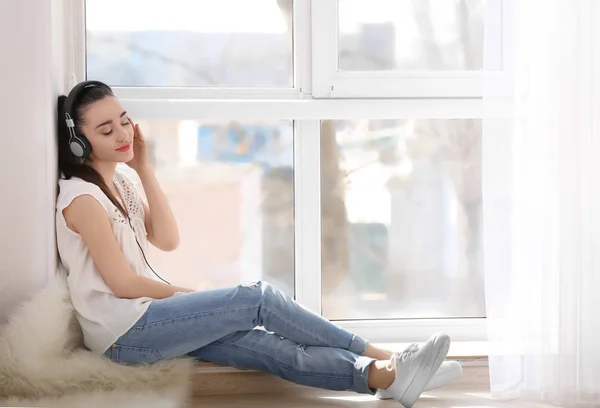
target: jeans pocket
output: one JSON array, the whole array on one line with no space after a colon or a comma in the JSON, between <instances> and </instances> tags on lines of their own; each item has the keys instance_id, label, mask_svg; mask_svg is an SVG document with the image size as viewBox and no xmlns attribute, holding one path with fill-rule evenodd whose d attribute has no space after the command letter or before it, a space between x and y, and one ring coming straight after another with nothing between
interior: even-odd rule
<instances>
[{"instance_id":1,"label":"jeans pocket","mask_svg":"<svg viewBox=\"0 0 600 408\"><path fill-rule=\"evenodd\" d=\"M104 354L110 353L108 357L113 361L122 364L152 364L164 359L157 349L153 348L139 347L128 346L117 344L113 344L109 350Z\"/></svg>"}]
</instances>

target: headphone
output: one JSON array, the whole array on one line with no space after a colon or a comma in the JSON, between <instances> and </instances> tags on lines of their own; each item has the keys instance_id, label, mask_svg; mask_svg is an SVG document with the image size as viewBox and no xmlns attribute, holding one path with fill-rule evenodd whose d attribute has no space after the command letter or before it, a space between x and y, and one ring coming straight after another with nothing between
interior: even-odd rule
<instances>
[{"instance_id":1,"label":"headphone","mask_svg":"<svg viewBox=\"0 0 600 408\"><path fill-rule=\"evenodd\" d=\"M91 154L92 146L83 134L77 134L75 130L75 124L73 118L73 109L74 105L83 90L93 87L103 87L112 91L112 89L105 83L98 81L83 81L75 86L70 92L64 104L63 113L70 136L68 141L70 150L73 155L78 158L83 159L87 158Z\"/></svg>"},{"instance_id":2,"label":"headphone","mask_svg":"<svg viewBox=\"0 0 600 408\"><path fill-rule=\"evenodd\" d=\"M75 133L75 124L73 118L73 106L82 91L92 87L103 87L113 91L107 84L99 81L83 81L75 86L70 92L64 104L63 113L70 136L68 141L70 150L73 155L78 158L83 159L87 158L91 154L92 146L84 135ZM145 262L152 272L160 279L171 286L171 283L167 281L157 274L149 263L141 245L138 240L135 230L132 225L129 216L127 216L128 223L134 234L135 239Z\"/></svg>"}]
</instances>

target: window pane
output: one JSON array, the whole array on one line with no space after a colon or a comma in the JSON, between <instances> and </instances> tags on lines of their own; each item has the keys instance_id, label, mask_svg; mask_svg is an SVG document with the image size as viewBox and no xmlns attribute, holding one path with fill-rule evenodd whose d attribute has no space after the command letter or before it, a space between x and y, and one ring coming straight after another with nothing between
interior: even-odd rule
<instances>
[{"instance_id":1,"label":"window pane","mask_svg":"<svg viewBox=\"0 0 600 408\"><path fill-rule=\"evenodd\" d=\"M322 303L324 316L330 319L481 317L485 314L482 262L481 120L349 120L322 122L321 154L322 234Z\"/></svg>"},{"instance_id":2,"label":"window pane","mask_svg":"<svg viewBox=\"0 0 600 408\"><path fill-rule=\"evenodd\" d=\"M140 121L140 125L148 141L155 170L176 217L180 231L181 245L175 252L163 252L154 248L149 251L150 264L163 278L170 277L178 284L193 288L213 288L234 285L243 282L260 279L268 280L290 295L294 296L293 150L293 125L291 121L246 123L210 121Z\"/></svg>"},{"instance_id":3,"label":"window pane","mask_svg":"<svg viewBox=\"0 0 600 408\"><path fill-rule=\"evenodd\" d=\"M102 80L112 85L137 86L228 87L292 87L292 0L225 0L213 1L191 0L86 0L87 58L87 78Z\"/></svg>"},{"instance_id":4,"label":"window pane","mask_svg":"<svg viewBox=\"0 0 600 408\"><path fill-rule=\"evenodd\" d=\"M344 0L339 0L339 69L351 71L408 70L481 70L483 65L483 33L485 0Z\"/></svg>"}]
</instances>

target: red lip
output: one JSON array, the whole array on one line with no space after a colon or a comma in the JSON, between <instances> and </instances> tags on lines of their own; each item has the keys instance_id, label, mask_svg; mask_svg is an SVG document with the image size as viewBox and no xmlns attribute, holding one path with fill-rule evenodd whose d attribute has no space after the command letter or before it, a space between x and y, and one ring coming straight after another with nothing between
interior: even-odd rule
<instances>
[{"instance_id":1,"label":"red lip","mask_svg":"<svg viewBox=\"0 0 600 408\"><path fill-rule=\"evenodd\" d=\"M128 145L125 145L115 150L122 152L126 152L125 151L129 150L129 149L131 146L131 144L126 144Z\"/></svg>"}]
</instances>

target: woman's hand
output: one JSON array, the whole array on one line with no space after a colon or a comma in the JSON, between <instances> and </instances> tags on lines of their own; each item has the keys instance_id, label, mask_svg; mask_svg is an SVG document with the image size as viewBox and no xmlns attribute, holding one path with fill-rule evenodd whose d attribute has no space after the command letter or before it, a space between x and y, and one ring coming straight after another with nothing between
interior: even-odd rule
<instances>
[{"instance_id":1,"label":"woman's hand","mask_svg":"<svg viewBox=\"0 0 600 408\"><path fill-rule=\"evenodd\" d=\"M138 124L136 124L128 116L128 118L134 130L134 138L133 145L134 157L126 164L135 170L139 177L145 194L147 199L147 203L142 201L144 212L144 221L146 229L148 241L153 244L156 248L166 251L171 251L177 248L179 244L179 235L177 223L171 210L168 202L153 170L149 158L149 152L148 145Z\"/></svg>"},{"instance_id":2,"label":"woman's hand","mask_svg":"<svg viewBox=\"0 0 600 408\"><path fill-rule=\"evenodd\" d=\"M129 116L128 119L134 131L133 145L133 149L134 155L133 159L126 163L129 167L133 168L136 172L140 173L140 171L144 170L150 167L149 152L148 145L144 136L138 124L134 123L132 119Z\"/></svg>"}]
</instances>

